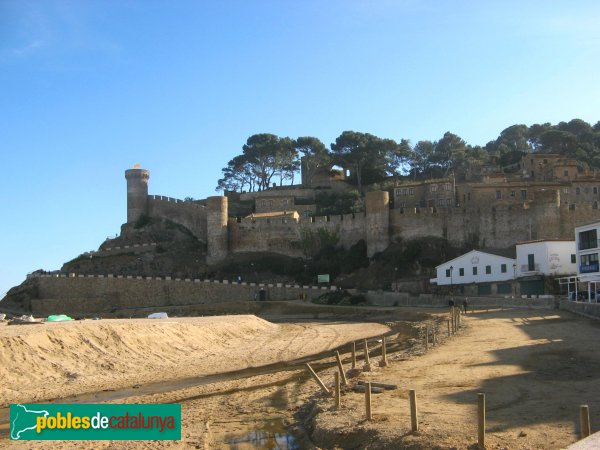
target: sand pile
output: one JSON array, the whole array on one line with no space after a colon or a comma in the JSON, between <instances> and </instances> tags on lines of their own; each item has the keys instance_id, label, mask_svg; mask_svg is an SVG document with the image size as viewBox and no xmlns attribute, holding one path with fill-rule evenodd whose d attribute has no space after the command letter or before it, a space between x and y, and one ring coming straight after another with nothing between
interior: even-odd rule
<instances>
[{"instance_id":1,"label":"sand pile","mask_svg":"<svg viewBox=\"0 0 600 450\"><path fill-rule=\"evenodd\" d=\"M0 404L4 405L16 401L37 400L67 395L76 392L85 392L151 381L157 378L168 379L197 375L203 371L214 372L230 369L227 360L216 361L218 355L222 356L227 349L248 348L255 337L278 333L281 327L253 316L235 316L152 320L146 319L86 321L55 323L47 323L43 325L0 326Z\"/></svg>"}]
</instances>

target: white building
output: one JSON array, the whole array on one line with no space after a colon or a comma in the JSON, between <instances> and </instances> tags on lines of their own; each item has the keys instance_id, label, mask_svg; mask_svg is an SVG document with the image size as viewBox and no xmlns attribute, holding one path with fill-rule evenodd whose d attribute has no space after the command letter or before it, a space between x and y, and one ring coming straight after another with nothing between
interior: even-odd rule
<instances>
[{"instance_id":1,"label":"white building","mask_svg":"<svg viewBox=\"0 0 600 450\"><path fill-rule=\"evenodd\" d=\"M484 252L477 250L473 250L436 267L437 277L429 281L440 286L445 285L458 285L474 283L489 283L507 281L512 281L515 276L515 259Z\"/></svg>"},{"instance_id":2,"label":"white building","mask_svg":"<svg viewBox=\"0 0 600 450\"><path fill-rule=\"evenodd\" d=\"M599 260L599 255L600 249L598 237L600 234L600 222L595 222L590 224L581 226L575 228L576 246L576 257L578 264L577 273L580 275L599 275L600 279Z\"/></svg>"},{"instance_id":3,"label":"white building","mask_svg":"<svg viewBox=\"0 0 600 450\"><path fill-rule=\"evenodd\" d=\"M576 248L575 241L555 240L536 240L517 243L516 248L516 278L539 275L552 276L559 276L572 275L577 273L576 255Z\"/></svg>"},{"instance_id":4,"label":"white building","mask_svg":"<svg viewBox=\"0 0 600 450\"><path fill-rule=\"evenodd\" d=\"M600 247L598 237L600 234L600 222L594 222L589 224L576 227L575 232L576 274L559 280L560 284L567 289L568 299L590 302L596 302L600 297L600 280L599 259Z\"/></svg>"}]
</instances>

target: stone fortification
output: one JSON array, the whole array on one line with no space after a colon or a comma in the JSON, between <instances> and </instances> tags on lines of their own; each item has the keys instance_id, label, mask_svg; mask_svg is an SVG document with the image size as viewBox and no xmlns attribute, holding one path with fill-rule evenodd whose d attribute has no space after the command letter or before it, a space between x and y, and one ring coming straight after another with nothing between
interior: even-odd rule
<instances>
[{"instance_id":1,"label":"stone fortification","mask_svg":"<svg viewBox=\"0 0 600 450\"><path fill-rule=\"evenodd\" d=\"M207 231L207 214L206 207L197 203L190 201L186 201L169 197L157 195L150 195L148 198L148 204L147 215L151 217L166 218L187 228L200 240L206 241Z\"/></svg>"},{"instance_id":2,"label":"stone fortification","mask_svg":"<svg viewBox=\"0 0 600 450\"><path fill-rule=\"evenodd\" d=\"M228 197L214 196L207 199L207 216L206 220L207 224L207 263L214 263L223 260L227 255L229 246L228 239Z\"/></svg>"},{"instance_id":3,"label":"stone fortification","mask_svg":"<svg viewBox=\"0 0 600 450\"><path fill-rule=\"evenodd\" d=\"M144 215L147 215L148 211L148 182L150 173L149 170L137 168L126 170L125 175L127 182L127 222L134 222Z\"/></svg>"},{"instance_id":4,"label":"stone fortification","mask_svg":"<svg viewBox=\"0 0 600 450\"><path fill-rule=\"evenodd\" d=\"M283 284L230 283L226 280L172 279L171 277L125 277L109 275L44 275L29 281L35 283L36 297L28 300L28 304L18 306L25 312L41 315L63 313L73 315L92 315L115 314L128 316L129 314L144 315L147 311L154 312L161 308L200 308L225 302L252 302L260 298L260 290L264 291L264 298L271 301L296 300L302 297L309 299L315 298L332 288ZM7 304L2 306L8 310L11 306Z\"/></svg>"},{"instance_id":5,"label":"stone fortification","mask_svg":"<svg viewBox=\"0 0 600 450\"><path fill-rule=\"evenodd\" d=\"M143 215L170 220L189 228L197 238L207 243L207 263L221 262L228 254L244 252L273 252L295 257L304 256L301 245L303 230L324 228L338 234L340 244L347 248L364 238L369 256L384 250L394 240L434 236L447 239L455 246L471 245L482 248L500 248L509 247L520 241L532 239L573 239L574 227L582 223L600 219L597 200L592 202L589 196L598 195L598 186L575 187L575 194L565 186L543 182L529 183L525 185L477 183L470 183L458 186L446 179L422 184L420 192L415 183L394 188L395 208L390 207L389 193L380 191L368 192L365 198L366 213L330 216L301 216L299 220L291 220L287 217L256 220L229 217L227 197L208 197L206 207L195 202L178 200L161 196L147 196L149 172L143 169L126 170L128 203L128 222L136 221ZM260 202L257 207L268 209L277 205L283 210L297 198L307 198L315 194L311 190L295 186L288 189L280 187L257 193L241 194L246 198ZM408 198L433 195L431 191L443 196L422 202L429 207L405 207ZM572 203L574 195L582 198L579 203Z\"/></svg>"},{"instance_id":6,"label":"stone fortification","mask_svg":"<svg viewBox=\"0 0 600 450\"><path fill-rule=\"evenodd\" d=\"M376 253L385 250L388 246L390 241L389 224L390 213L389 204L389 192L373 191L366 194L365 202L366 212L366 231L367 253L370 258Z\"/></svg>"},{"instance_id":7,"label":"stone fortification","mask_svg":"<svg viewBox=\"0 0 600 450\"><path fill-rule=\"evenodd\" d=\"M497 204L493 206L474 208L453 208L441 211L434 208L420 208L394 209L390 211L391 239L411 239L427 236L444 237L454 245L473 244L483 248L504 248L512 246L517 242L533 239L559 239L574 240L574 226L600 219L600 211L591 205L572 205L560 204L560 196L558 190L545 193L537 193L536 200L518 205L506 204Z\"/></svg>"},{"instance_id":8,"label":"stone fortification","mask_svg":"<svg viewBox=\"0 0 600 450\"><path fill-rule=\"evenodd\" d=\"M230 241L230 249L231 253L250 252L274 252L296 257L305 256L301 246L302 235L304 230L326 229L339 236L339 244L345 248L349 248L361 239L366 239L366 219L364 213L310 217L306 220L295 222L282 219L272 219L268 221L257 221L253 222L245 221L239 222L235 219L230 219L228 225Z\"/></svg>"}]
</instances>

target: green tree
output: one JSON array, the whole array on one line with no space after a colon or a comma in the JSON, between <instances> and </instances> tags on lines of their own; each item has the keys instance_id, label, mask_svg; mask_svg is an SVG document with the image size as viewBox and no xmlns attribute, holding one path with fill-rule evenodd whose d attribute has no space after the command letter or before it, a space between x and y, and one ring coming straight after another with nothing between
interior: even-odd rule
<instances>
[{"instance_id":1,"label":"green tree","mask_svg":"<svg viewBox=\"0 0 600 450\"><path fill-rule=\"evenodd\" d=\"M242 191L247 187L249 192L253 192L256 183L256 179L251 166L245 155L239 155L229 161L227 166L222 169L223 174L223 178L219 179L216 190L238 191Z\"/></svg>"},{"instance_id":2,"label":"green tree","mask_svg":"<svg viewBox=\"0 0 600 450\"><path fill-rule=\"evenodd\" d=\"M331 162L331 156L323 143L318 138L306 136L308 137L298 137L295 142L295 148L302 156L303 163L304 179L309 187L312 185L314 177L318 170L328 167Z\"/></svg>"},{"instance_id":3,"label":"green tree","mask_svg":"<svg viewBox=\"0 0 600 450\"><path fill-rule=\"evenodd\" d=\"M397 150L397 143L390 139L382 139L368 133L364 133L351 131L344 131L331 146L333 154L333 162L346 169L350 169L352 173L356 178L358 189L362 194L363 181L367 173L370 182L375 182L386 177L390 166L390 155Z\"/></svg>"}]
</instances>

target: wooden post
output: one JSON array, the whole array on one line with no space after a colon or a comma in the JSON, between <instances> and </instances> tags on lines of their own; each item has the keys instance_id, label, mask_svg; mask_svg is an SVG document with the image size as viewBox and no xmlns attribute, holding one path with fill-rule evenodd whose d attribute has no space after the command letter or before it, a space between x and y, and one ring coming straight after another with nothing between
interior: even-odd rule
<instances>
[{"instance_id":1,"label":"wooden post","mask_svg":"<svg viewBox=\"0 0 600 450\"><path fill-rule=\"evenodd\" d=\"M366 416L366 420L370 421L372 420L371 401L371 383L367 381L365 388L365 398Z\"/></svg>"},{"instance_id":2,"label":"wooden post","mask_svg":"<svg viewBox=\"0 0 600 450\"><path fill-rule=\"evenodd\" d=\"M450 319L447 320L447 326L448 336L449 338L451 334L450 329Z\"/></svg>"},{"instance_id":3,"label":"wooden post","mask_svg":"<svg viewBox=\"0 0 600 450\"><path fill-rule=\"evenodd\" d=\"M384 335L382 338L382 357L381 364L382 366L386 366L388 365L387 356L386 337Z\"/></svg>"},{"instance_id":4,"label":"wooden post","mask_svg":"<svg viewBox=\"0 0 600 450\"><path fill-rule=\"evenodd\" d=\"M329 390L322 381L316 373L312 368L309 363L305 363L306 366L321 388L326 394L330 395L330 391Z\"/></svg>"},{"instance_id":5,"label":"wooden post","mask_svg":"<svg viewBox=\"0 0 600 450\"><path fill-rule=\"evenodd\" d=\"M425 327L425 348L427 352L429 348L429 328L427 327Z\"/></svg>"},{"instance_id":6,"label":"wooden post","mask_svg":"<svg viewBox=\"0 0 600 450\"><path fill-rule=\"evenodd\" d=\"M589 410L588 405L580 405L580 422L581 438L584 439L590 435L590 431Z\"/></svg>"},{"instance_id":7,"label":"wooden post","mask_svg":"<svg viewBox=\"0 0 600 450\"><path fill-rule=\"evenodd\" d=\"M356 367L356 342L352 342L352 367L350 368L355 369Z\"/></svg>"},{"instance_id":8,"label":"wooden post","mask_svg":"<svg viewBox=\"0 0 600 450\"><path fill-rule=\"evenodd\" d=\"M335 408L340 410L341 406L341 402L340 381L340 376L338 372L336 372L335 375Z\"/></svg>"},{"instance_id":9,"label":"wooden post","mask_svg":"<svg viewBox=\"0 0 600 450\"><path fill-rule=\"evenodd\" d=\"M370 364L369 350L368 348L367 339L364 339L364 356L365 364L368 365Z\"/></svg>"},{"instance_id":10,"label":"wooden post","mask_svg":"<svg viewBox=\"0 0 600 450\"><path fill-rule=\"evenodd\" d=\"M485 394L481 393L478 393L478 449L485 450Z\"/></svg>"},{"instance_id":11,"label":"wooden post","mask_svg":"<svg viewBox=\"0 0 600 450\"><path fill-rule=\"evenodd\" d=\"M347 385L348 383L344 370L342 362L338 351L335 351L335 353L337 364L342 381L344 385Z\"/></svg>"},{"instance_id":12,"label":"wooden post","mask_svg":"<svg viewBox=\"0 0 600 450\"><path fill-rule=\"evenodd\" d=\"M416 391L414 390L409 390L410 407L411 423L411 430L414 432L418 431L419 426L418 425L417 410L417 406Z\"/></svg>"},{"instance_id":13,"label":"wooden post","mask_svg":"<svg viewBox=\"0 0 600 450\"><path fill-rule=\"evenodd\" d=\"M436 325L434 324L432 328L432 340L433 346L435 346L437 345L436 330Z\"/></svg>"}]
</instances>

